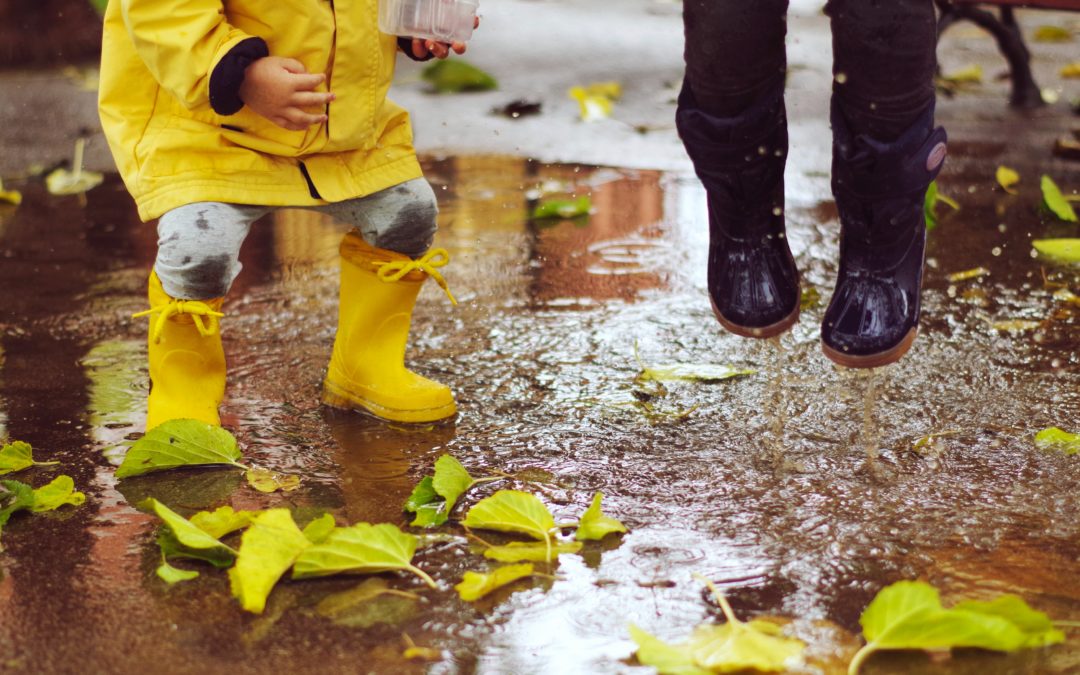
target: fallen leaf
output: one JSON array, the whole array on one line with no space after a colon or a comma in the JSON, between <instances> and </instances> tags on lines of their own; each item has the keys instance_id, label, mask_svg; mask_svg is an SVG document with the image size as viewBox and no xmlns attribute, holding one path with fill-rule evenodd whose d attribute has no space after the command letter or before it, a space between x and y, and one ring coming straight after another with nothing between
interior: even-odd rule
<instances>
[{"instance_id":1,"label":"fallen leaf","mask_svg":"<svg viewBox=\"0 0 1080 675\"><path fill-rule=\"evenodd\" d=\"M1080 263L1080 238L1061 238L1057 239L1051 239L1033 240L1032 245L1039 254L1060 262L1072 264L1076 264Z\"/></svg>"},{"instance_id":2,"label":"fallen leaf","mask_svg":"<svg viewBox=\"0 0 1080 675\"><path fill-rule=\"evenodd\" d=\"M703 363L699 364L689 363L675 363L644 367L635 379L636 382L657 381L690 381L708 383L755 374L755 370L737 368L733 366L722 364Z\"/></svg>"},{"instance_id":3,"label":"fallen leaf","mask_svg":"<svg viewBox=\"0 0 1080 675\"><path fill-rule=\"evenodd\" d=\"M171 586L177 583L194 579L199 576L199 572L192 570L184 570L174 567L167 562L163 562L155 571L157 576Z\"/></svg>"},{"instance_id":4,"label":"fallen leaf","mask_svg":"<svg viewBox=\"0 0 1080 675\"><path fill-rule=\"evenodd\" d=\"M326 513L307 524L302 531L305 537L314 544L322 544L337 527L333 514Z\"/></svg>"},{"instance_id":5,"label":"fallen leaf","mask_svg":"<svg viewBox=\"0 0 1080 675\"><path fill-rule=\"evenodd\" d=\"M1020 176L1018 172L1001 164L996 170L996 179L999 185L1009 194L1017 194L1017 190L1012 187L1020 181Z\"/></svg>"},{"instance_id":6,"label":"fallen leaf","mask_svg":"<svg viewBox=\"0 0 1080 675\"><path fill-rule=\"evenodd\" d=\"M299 579L345 573L369 574L401 570L415 574L431 587L436 587L434 580L424 572L411 564L418 541L415 536L403 532L394 525L385 523L377 525L359 523L349 527L336 528L322 543L310 547L301 554L294 565L293 578Z\"/></svg>"},{"instance_id":7,"label":"fallen leaf","mask_svg":"<svg viewBox=\"0 0 1080 675\"><path fill-rule=\"evenodd\" d=\"M47 190L54 195L67 195L82 194L103 182L104 174L83 169L83 157L85 145L85 139L79 138L76 142L74 155L71 170L60 168L56 169L46 176L45 181Z\"/></svg>"},{"instance_id":8,"label":"fallen leaf","mask_svg":"<svg viewBox=\"0 0 1080 675\"><path fill-rule=\"evenodd\" d=\"M582 195L573 200L558 199L546 201L536 206L530 216L534 219L570 219L590 214L592 206L591 199L588 195Z\"/></svg>"},{"instance_id":9,"label":"fallen leaf","mask_svg":"<svg viewBox=\"0 0 1080 675\"><path fill-rule=\"evenodd\" d=\"M638 646L635 655L638 661L643 665L650 666L656 669L660 675L711 675L712 671L696 665L688 643L672 645L656 637L634 625L630 623L629 628L630 637Z\"/></svg>"},{"instance_id":10,"label":"fallen leaf","mask_svg":"<svg viewBox=\"0 0 1080 675\"><path fill-rule=\"evenodd\" d=\"M983 72L980 64L973 64L956 71L943 75L941 79L954 83L981 83L983 79Z\"/></svg>"},{"instance_id":11,"label":"fallen leaf","mask_svg":"<svg viewBox=\"0 0 1080 675\"><path fill-rule=\"evenodd\" d=\"M469 601L474 601L503 586L533 574L534 568L532 564L526 564L509 565L497 568L490 573L481 573L470 571L466 571L461 582L454 586L462 600Z\"/></svg>"},{"instance_id":12,"label":"fallen leaf","mask_svg":"<svg viewBox=\"0 0 1080 675\"><path fill-rule=\"evenodd\" d=\"M279 490L287 492L298 489L300 485L300 476L283 474L266 469L258 468L252 468L245 471L245 476L250 486L263 493L272 493Z\"/></svg>"},{"instance_id":13,"label":"fallen leaf","mask_svg":"<svg viewBox=\"0 0 1080 675\"><path fill-rule=\"evenodd\" d=\"M265 608L267 598L277 582L305 550L313 546L296 525L288 509L274 508L265 511L255 517L242 536L236 563L228 572L232 594L239 600L243 609L253 613L261 613Z\"/></svg>"},{"instance_id":14,"label":"fallen leaf","mask_svg":"<svg viewBox=\"0 0 1080 675\"><path fill-rule=\"evenodd\" d=\"M492 530L525 534L537 540L549 542L551 531L555 528L554 518L545 505L534 495L516 490L500 490L493 495L480 501L469 510L463 523L467 528Z\"/></svg>"},{"instance_id":15,"label":"fallen leaf","mask_svg":"<svg viewBox=\"0 0 1080 675\"><path fill-rule=\"evenodd\" d=\"M1031 320L1016 319L1012 320L995 321L990 324L993 329L1001 331L1014 332L1024 332L1034 330L1041 326L1043 322Z\"/></svg>"},{"instance_id":16,"label":"fallen leaf","mask_svg":"<svg viewBox=\"0 0 1080 675\"><path fill-rule=\"evenodd\" d=\"M237 461L241 456L236 440L227 430L201 421L189 419L175 419L166 422L151 430L133 444L126 454L122 463L116 470L116 478L123 478L185 466L225 465L248 469Z\"/></svg>"},{"instance_id":17,"label":"fallen leaf","mask_svg":"<svg viewBox=\"0 0 1080 675\"><path fill-rule=\"evenodd\" d=\"M175 556L195 558L205 560L220 567L226 567L232 564L237 552L152 497L138 504L141 510L154 512L164 523L165 527L172 539L159 537L159 544L163 544L162 551L166 558Z\"/></svg>"},{"instance_id":18,"label":"fallen leaf","mask_svg":"<svg viewBox=\"0 0 1080 675\"><path fill-rule=\"evenodd\" d=\"M1073 305L1080 306L1080 297L1067 288L1062 288L1055 291L1052 297L1058 301Z\"/></svg>"},{"instance_id":19,"label":"fallen leaf","mask_svg":"<svg viewBox=\"0 0 1080 675\"><path fill-rule=\"evenodd\" d=\"M60 462L37 462L32 459L32 447L28 443L21 441L15 441L0 447L0 475L16 472L34 466L58 465Z\"/></svg>"},{"instance_id":20,"label":"fallen leaf","mask_svg":"<svg viewBox=\"0 0 1080 675\"><path fill-rule=\"evenodd\" d=\"M379 624L396 624L406 619L415 612L418 595L391 588L386 580L378 577L370 577L351 589L329 595L321 600L315 607L315 613L340 625L357 628L366 628Z\"/></svg>"},{"instance_id":21,"label":"fallen leaf","mask_svg":"<svg viewBox=\"0 0 1080 675\"><path fill-rule=\"evenodd\" d=\"M1066 455L1072 455L1080 453L1080 434L1067 432L1057 427L1052 427L1044 430L1037 433L1034 438L1034 442L1037 448L1043 450L1060 452Z\"/></svg>"},{"instance_id":22,"label":"fallen leaf","mask_svg":"<svg viewBox=\"0 0 1080 675\"><path fill-rule=\"evenodd\" d=\"M445 453L437 459L435 463L432 485L436 493L445 499L446 505L445 510L446 516L451 512L458 498L477 483L457 459Z\"/></svg>"},{"instance_id":23,"label":"fallen leaf","mask_svg":"<svg viewBox=\"0 0 1080 675\"><path fill-rule=\"evenodd\" d=\"M34 502L31 508L33 512L51 511L65 505L79 506L85 502L86 498L85 494L74 490L74 481L70 476L60 475L47 485L34 490Z\"/></svg>"},{"instance_id":24,"label":"fallen leaf","mask_svg":"<svg viewBox=\"0 0 1080 675\"><path fill-rule=\"evenodd\" d=\"M937 207L937 203L943 203L949 206L954 210L960 210L959 204L941 193L940 192L936 181L932 181L928 187L924 201L924 214L928 231L931 230L938 224Z\"/></svg>"},{"instance_id":25,"label":"fallen leaf","mask_svg":"<svg viewBox=\"0 0 1080 675\"><path fill-rule=\"evenodd\" d=\"M504 545L491 546L484 550L483 555L487 558L501 562L512 563L528 561L533 562L552 562L557 560L558 556L565 553L569 554L578 553L585 545L580 541L568 542L558 541L551 544L540 542L514 542Z\"/></svg>"},{"instance_id":26,"label":"fallen leaf","mask_svg":"<svg viewBox=\"0 0 1080 675\"><path fill-rule=\"evenodd\" d=\"M612 533L627 533L627 528L619 520L606 516L601 509L602 493L596 492L593 497L591 504L581 517L574 538L579 541L588 540L599 540Z\"/></svg>"},{"instance_id":27,"label":"fallen leaf","mask_svg":"<svg viewBox=\"0 0 1080 675\"><path fill-rule=\"evenodd\" d=\"M1059 188L1053 180L1048 175L1043 175L1041 179L1041 187L1045 206L1060 219L1067 222L1078 222L1078 218L1076 213Z\"/></svg>"},{"instance_id":28,"label":"fallen leaf","mask_svg":"<svg viewBox=\"0 0 1080 675\"><path fill-rule=\"evenodd\" d=\"M1062 27L1050 25L1043 25L1036 28L1033 35L1033 39L1038 42L1068 42L1072 40L1072 33L1067 29Z\"/></svg>"},{"instance_id":29,"label":"fallen leaf","mask_svg":"<svg viewBox=\"0 0 1080 675\"><path fill-rule=\"evenodd\" d=\"M978 267L971 269L957 272L947 275L947 280L951 282L957 282L964 281L984 276L990 274L990 271L984 267Z\"/></svg>"},{"instance_id":30,"label":"fallen leaf","mask_svg":"<svg viewBox=\"0 0 1080 675\"><path fill-rule=\"evenodd\" d=\"M1062 67L1060 71L1060 76L1064 78L1080 78L1080 62L1072 62Z\"/></svg>"},{"instance_id":31,"label":"fallen leaf","mask_svg":"<svg viewBox=\"0 0 1080 675\"><path fill-rule=\"evenodd\" d=\"M214 538L219 539L227 534L246 527L251 523L252 519L264 511L235 511L231 506L225 505L212 512L202 511L196 513L189 519L191 523Z\"/></svg>"},{"instance_id":32,"label":"fallen leaf","mask_svg":"<svg viewBox=\"0 0 1080 675\"><path fill-rule=\"evenodd\" d=\"M34 503L34 493L32 487L19 481L11 480L1 480L0 485L0 532L15 512L31 509Z\"/></svg>"},{"instance_id":33,"label":"fallen leaf","mask_svg":"<svg viewBox=\"0 0 1080 675\"><path fill-rule=\"evenodd\" d=\"M0 203L6 203L18 206L22 201L22 196L20 192L15 190L4 190L2 179L0 179Z\"/></svg>"},{"instance_id":34,"label":"fallen leaf","mask_svg":"<svg viewBox=\"0 0 1080 675\"><path fill-rule=\"evenodd\" d=\"M782 672L801 664L806 644L797 639L783 637L779 626L768 621L758 620L742 623L729 617L728 623L720 625L704 625L696 627L690 639L689 647L695 663L715 673L726 673L753 670L760 672Z\"/></svg>"},{"instance_id":35,"label":"fallen leaf","mask_svg":"<svg viewBox=\"0 0 1080 675\"><path fill-rule=\"evenodd\" d=\"M444 60L439 60L426 67L421 73L421 77L440 93L454 93L492 90L498 87L497 81L489 74L459 58Z\"/></svg>"}]
</instances>

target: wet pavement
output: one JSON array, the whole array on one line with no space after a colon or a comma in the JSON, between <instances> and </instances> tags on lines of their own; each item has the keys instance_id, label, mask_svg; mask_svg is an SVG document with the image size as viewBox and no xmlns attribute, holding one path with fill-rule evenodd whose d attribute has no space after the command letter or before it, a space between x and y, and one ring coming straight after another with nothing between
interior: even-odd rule
<instances>
[{"instance_id":1,"label":"wet pavement","mask_svg":"<svg viewBox=\"0 0 1080 675\"><path fill-rule=\"evenodd\" d=\"M1050 158L1049 144L1078 123L1061 105L1026 114L1007 111L998 84L938 104L954 143L940 189L961 204L930 233L922 331L908 357L874 374L841 370L821 356L817 328L836 273L836 212L828 190L828 138L814 101L802 105L787 177L789 237L804 279L822 298L778 344L746 341L723 332L712 317L704 285L706 230L703 191L687 173L551 164L500 155L429 156L424 167L442 202L438 241L454 259L444 272L461 305L452 308L433 284L421 292L408 357L413 368L454 388L461 413L449 423L408 427L320 407L318 389L334 337L339 227L306 211L281 211L256 225L243 253L244 270L226 303L223 330L230 375L223 417L251 463L304 477L297 492L265 496L229 470L176 471L117 482L112 473L127 440L142 432L146 389L145 324L128 318L141 309L156 242L114 176L84 197L49 197L38 179L7 180L26 197L19 209L0 208L0 437L31 442L37 459L62 462L9 476L37 485L66 472L89 497L82 507L41 515L18 515L4 528L0 561L0 672L349 673L648 673L631 660L630 621L670 641L720 614L692 573L716 580L740 616L788 616L793 632L811 644L809 672L841 673L858 645L858 615L880 587L900 579L924 578L939 587L946 602L1015 592L1057 620L1080 621L1080 462L1034 448L1033 433L1053 425L1076 431L1080 418L1080 307L1053 299L1060 286L1080 294L1080 273L1032 256L1030 239L1078 234L1039 210L1038 175L1049 172L1067 192L1080 187L1080 167ZM501 471L533 479L479 487L467 502L503 486L536 491L561 521L577 517L597 490L631 532L561 557L552 580L521 581L470 605L450 588L465 572L489 566L456 525L418 552L416 563L440 582L435 592L411 578L383 575L392 587L418 593L420 600L387 595L366 604L351 601L358 577L280 583L262 616L247 615L230 596L226 576L206 568L199 579L170 588L156 577L155 520L131 506L150 495L185 513L226 503L240 509L288 505L301 523L327 510L340 522L408 522L398 506L441 453L454 454L474 476ZM1080 673L1076 630L1064 646L1009 655L968 651L949 661L913 654L876 656L864 673ZM643 363L712 362L756 369L755 375L718 383L671 383L646 415L634 394L639 357ZM528 218L537 198L591 194L595 212L586 220L547 222ZM994 186L999 163L1016 168L1024 179L1015 197ZM404 660L405 637L441 653L431 663ZM950 282L948 275L981 266L990 272L975 279ZM1028 330L999 330L995 322L1040 321Z\"/></svg>"}]
</instances>

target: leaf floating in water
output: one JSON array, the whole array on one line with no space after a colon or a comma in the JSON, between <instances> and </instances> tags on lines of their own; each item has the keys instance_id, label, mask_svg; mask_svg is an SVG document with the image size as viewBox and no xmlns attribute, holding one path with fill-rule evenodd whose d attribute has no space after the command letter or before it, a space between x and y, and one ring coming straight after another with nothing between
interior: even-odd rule
<instances>
[{"instance_id":1,"label":"leaf floating in water","mask_svg":"<svg viewBox=\"0 0 1080 675\"><path fill-rule=\"evenodd\" d=\"M74 489L74 481L70 476L60 475L47 485L34 490L34 503L30 510L34 512L51 511L66 505L78 506L84 503L86 499L85 494Z\"/></svg>"},{"instance_id":2,"label":"leaf floating in water","mask_svg":"<svg viewBox=\"0 0 1080 675\"><path fill-rule=\"evenodd\" d=\"M1016 319L1012 320L995 321L989 325L996 330L1010 332L1025 332L1037 329L1042 325L1042 321Z\"/></svg>"},{"instance_id":3,"label":"leaf floating in water","mask_svg":"<svg viewBox=\"0 0 1080 675\"><path fill-rule=\"evenodd\" d=\"M1064 78L1080 78L1080 62L1073 62L1061 67L1060 76Z\"/></svg>"},{"instance_id":4,"label":"leaf floating in water","mask_svg":"<svg viewBox=\"0 0 1080 675\"><path fill-rule=\"evenodd\" d=\"M259 614L265 609L266 601L275 584L305 550L313 546L296 525L290 512L283 508L268 509L255 517L241 539L241 545L235 566L228 570L232 595L237 598L244 610Z\"/></svg>"},{"instance_id":5,"label":"leaf floating in water","mask_svg":"<svg viewBox=\"0 0 1080 675\"><path fill-rule=\"evenodd\" d=\"M436 493L446 500L445 514L449 515L459 497L470 489L476 482L463 466L453 456L443 454L436 461L432 485Z\"/></svg>"},{"instance_id":6,"label":"leaf floating in water","mask_svg":"<svg viewBox=\"0 0 1080 675\"><path fill-rule=\"evenodd\" d=\"M46 176L45 181L47 190L53 195L72 195L84 193L102 183L104 179L104 174L83 169L83 157L86 139L80 138L76 142L74 156L72 162L72 170L60 168L55 170Z\"/></svg>"},{"instance_id":7,"label":"leaf floating in water","mask_svg":"<svg viewBox=\"0 0 1080 675\"><path fill-rule=\"evenodd\" d=\"M168 421L151 430L132 445L116 472L117 479L144 474L149 472L187 466L226 465L246 469L244 465L238 463L241 454L235 438L225 429L196 420L188 419L177 419Z\"/></svg>"},{"instance_id":8,"label":"leaf floating in water","mask_svg":"<svg viewBox=\"0 0 1080 675\"><path fill-rule=\"evenodd\" d=\"M924 202L924 214L928 231L932 229L938 224L937 207L937 203L943 203L955 210L960 210L960 205L950 198L940 193L938 186L936 181L932 181L928 187Z\"/></svg>"},{"instance_id":9,"label":"leaf floating in water","mask_svg":"<svg viewBox=\"0 0 1080 675\"><path fill-rule=\"evenodd\" d=\"M543 219L556 218L569 219L589 215L592 207L591 198L587 195L583 195L574 200L550 200L536 206L531 216L534 219Z\"/></svg>"},{"instance_id":10,"label":"leaf floating in water","mask_svg":"<svg viewBox=\"0 0 1080 675\"><path fill-rule=\"evenodd\" d=\"M410 660L435 661L442 658L442 651L435 648L418 646L407 634L403 634L403 639L406 644L406 648L402 652L403 658Z\"/></svg>"},{"instance_id":11,"label":"leaf floating in water","mask_svg":"<svg viewBox=\"0 0 1080 675\"><path fill-rule=\"evenodd\" d=\"M1001 651L1010 651L1059 643L1064 640L1064 635L1053 627L1045 614L1033 610L1021 599L1015 596L1003 596L990 603L965 602L951 609L943 609L937 589L923 582L901 581L882 589L859 618L867 644L856 654L849 667L849 675L855 675L869 656L877 651L914 649L934 650L970 647Z\"/></svg>"},{"instance_id":12,"label":"leaf floating in water","mask_svg":"<svg viewBox=\"0 0 1080 675\"><path fill-rule=\"evenodd\" d=\"M594 495L590 506L581 517L574 538L579 541L588 540L599 540L612 533L624 533L628 530L621 522L604 514L601 509L602 493L598 492Z\"/></svg>"},{"instance_id":13,"label":"leaf floating in water","mask_svg":"<svg viewBox=\"0 0 1080 675\"><path fill-rule=\"evenodd\" d=\"M1043 25L1036 28L1034 32L1033 39L1038 42L1068 42L1072 40L1072 34L1070 30L1059 26L1047 25Z\"/></svg>"},{"instance_id":14,"label":"leaf floating in water","mask_svg":"<svg viewBox=\"0 0 1080 675\"><path fill-rule=\"evenodd\" d=\"M305 537L314 544L318 544L323 543L336 528L336 523L334 517L328 512L306 524L302 531Z\"/></svg>"},{"instance_id":15,"label":"leaf floating in water","mask_svg":"<svg viewBox=\"0 0 1080 675\"><path fill-rule=\"evenodd\" d=\"M500 567L487 574L470 571L466 571L461 582L454 586L462 600L469 601L474 601L506 585L518 580L532 575L534 571L533 565L528 563Z\"/></svg>"},{"instance_id":16,"label":"leaf floating in water","mask_svg":"<svg viewBox=\"0 0 1080 675\"><path fill-rule=\"evenodd\" d=\"M630 637L637 645L636 657L639 663L655 668L660 675L711 675L713 671L701 667L695 664L694 658L688 643L669 644L634 625L630 623L629 629Z\"/></svg>"},{"instance_id":17,"label":"leaf floating in water","mask_svg":"<svg viewBox=\"0 0 1080 675\"><path fill-rule=\"evenodd\" d=\"M688 381L710 383L755 374L756 370L735 368L729 365L704 363L704 364L676 363L644 367L635 379L635 382L660 381Z\"/></svg>"},{"instance_id":18,"label":"leaf floating in water","mask_svg":"<svg viewBox=\"0 0 1080 675\"><path fill-rule=\"evenodd\" d=\"M1080 263L1080 238L1062 238L1058 239L1053 239L1033 240L1032 245L1039 254L1060 262L1071 264L1076 264Z\"/></svg>"},{"instance_id":19,"label":"leaf floating in water","mask_svg":"<svg viewBox=\"0 0 1080 675\"><path fill-rule=\"evenodd\" d=\"M581 119L586 122L596 121L609 118L612 112L614 101L621 97L622 90L621 85L616 82L592 83L586 86L574 86L569 91L569 96L579 103Z\"/></svg>"},{"instance_id":20,"label":"leaf floating in water","mask_svg":"<svg viewBox=\"0 0 1080 675\"><path fill-rule=\"evenodd\" d=\"M22 195L19 191L13 190L4 190L2 180L0 180L0 203L6 203L17 206L22 203Z\"/></svg>"},{"instance_id":21,"label":"leaf floating in water","mask_svg":"<svg viewBox=\"0 0 1080 675\"><path fill-rule=\"evenodd\" d=\"M191 523L214 538L219 539L227 534L244 528L251 524L252 519L262 513L262 511L235 511L231 506L225 505L212 512L202 511L195 514L189 519Z\"/></svg>"},{"instance_id":22,"label":"leaf floating in water","mask_svg":"<svg viewBox=\"0 0 1080 675\"><path fill-rule=\"evenodd\" d=\"M420 577L431 587L435 587L435 581L424 572L411 564L418 542L417 537L403 532L394 525L385 523L377 525L359 523L352 526L337 528L321 543L305 550L296 561L292 576L297 579L347 573L371 574L398 570L410 572Z\"/></svg>"},{"instance_id":23,"label":"leaf floating in water","mask_svg":"<svg viewBox=\"0 0 1080 675\"><path fill-rule=\"evenodd\" d=\"M484 550L484 557L501 562L512 563L527 561L532 562L554 562L562 554L572 554L577 553L585 546L581 541L565 542L553 542L550 546L542 542L512 542L505 545L491 546Z\"/></svg>"},{"instance_id":24,"label":"leaf floating in water","mask_svg":"<svg viewBox=\"0 0 1080 675\"><path fill-rule=\"evenodd\" d=\"M957 282L964 281L985 276L990 274L990 271L984 267L975 268L958 272L947 275L947 280L951 282Z\"/></svg>"},{"instance_id":25,"label":"leaf floating in water","mask_svg":"<svg viewBox=\"0 0 1080 675\"><path fill-rule=\"evenodd\" d=\"M245 476L250 486L263 493L272 493L279 490L287 492L298 489L300 485L300 477L296 475L287 475L260 468L252 468L245 471Z\"/></svg>"},{"instance_id":26,"label":"leaf floating in water","mask_svg":"<svg viewBox=\"0 0 1080 675\"><path fill-rule=\"evenodd\" d=\"M163 562L155 571L157 576L171 586L177 583L194 579L199 576L199 572L192 570L184 570L174 567L167 562Z\"/></svg>"},{"instance_id":27,"label":"leaf floating in water","mask_svg":"<svg viewBox=\"0 0 1080 675\"><path fill-rule=\"evenodd\" d=\"M514 490L500 490L493 495L480 501L469 510L463 523L465 527L477 529L486 529L524 534L538 540L547 542L555 525L553 516L544 504L534 495Z\"/></svg>"},{"instance_id":28,"label":"leaf floating in water","mask_svg":"<svg viewBox=\"0 0 1080 675\"><path fill-rule=\"evenodd\" d=\"M31 445L22 441L14 441L0 448L0 475L16 472L34 466L58 465L60 462L37 462L33 460Z\"/></svg>"},{"instance_id":29,"label":"leaf floating in water","mask_svg":"<svg viewBox=\"0 0 1080 675\"><path fill-rule=\"evenodd\" d=\"M974 64L944 75L941 78L952 83L981 83L983 79L983 71L981 65Z\"/></svg>"},{"instance_id":30,"label":"leaf floating in water","mask_svg":"<svg viewBox=\"0 0 1080 675\"><path fill-rule=\"evenodd\" d=\"M998 183L1008 194L1017 194L1018 192L1014 187L1020 180L1020 174L1007 166L1001 165L996 170L995 176Z\"/></svg>"},{"instance_id":31,"label":"leaf floating in water","mask_svg":"<svg viewBox=\"0 0 1080 675\"><path fill-rule=\"evenodd\" d=\"M1080 434L1067 432L1057 427L1052 427L1039 432L1035 435L1034 440L1036 447L1042 450L1062 452L1067 455L1072 455L1080 453Z\"/></svg>"},{"instance_id":32,"label":"leaf floating in water","mask_svg":"<svg viewBox=\"0 0 1080 675\"><path fill-rule=\"evenodd\" d=\"M454 93L492 90L498 87L497 81L489 74L461 59L458 58L438 61L426 67L421 73L421 77L430 84L438 93Z\"/></svg>"},{"instance_id":33,"label":"leaf floating in water","mask_svg":"<svg viewBox=\"0 0 1080 675\"><path fill-rule=\"evenodd\" d=\"M319 615L341 625L358 628L365 628L379 624L395 624L406 619L414 613L416 600L420 597L416 594L391 588L386 580L378 577L370 577L351 589L327 596L316 605L315 612Z\"/></svg>"},{"instance_id":34,"label":"leaf floating in water","mask_svg":"<svg viewBox=\"0 0 1080 675\"><path fill-rule=\"evenodd\" d=\"M169 537L159 539L163 554L166 558L174 556L195 558L205 560L220 567L225 567L231 565L236 556L236 551L155 499L150 498L138 504L140 509L153 512L163 521Z\"/></svg>"},{"instance_id":35,"label":"leaf floating in water","mask_svg":"<svg viewBox=\"0 0 1080 675\"><path fill-rule=\"evenodd\" d=\"M1041 179L1041 187L1045 206L1060 219L1067 222L1078 222L1078 218L1076 213L1054 181L1048 175L1043 175Z\"/></svg>"}]
</instances>

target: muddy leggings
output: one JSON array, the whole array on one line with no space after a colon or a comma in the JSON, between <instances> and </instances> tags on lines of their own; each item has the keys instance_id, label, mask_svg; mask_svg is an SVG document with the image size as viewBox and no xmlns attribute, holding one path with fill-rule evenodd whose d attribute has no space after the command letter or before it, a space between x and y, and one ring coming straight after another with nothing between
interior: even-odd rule
<instances>
[{"instance_id":1,"label":"muddy leggings","mask_svg":"<svg viewBox=\"0 0 1080 675\"><path fill-rule=\"evenodd\" d=\"M179 207L163 215L158 222L158 250L154 268L167 295L181 299L202 300L224 296L241 270L239 252L253 222L271 211L273 207L204 202ZM427 181L420 177L365 197L308 208L327 214L348 226L353 226L370 245L416 257L421 256L430 246L436 230L437 203L434 193Z\"/></svg>"},{"instance_id":2,"label":"muddy leggings","mask_svg":"<svg viewBox=\"0 0 1080 675\"><path fill-rule=\"evenodd\" d=\"M864 134L882 141L892 141L908 128L934 99L933 78L936 65L936 16L932 0L830 0L825 8L832 25L834 65L833 96L855 134ZM684 0L686 80L700 108L718 117L734 117L777 86L786 75L785 47L787 0Z\"/></svg>"}]
</instances>

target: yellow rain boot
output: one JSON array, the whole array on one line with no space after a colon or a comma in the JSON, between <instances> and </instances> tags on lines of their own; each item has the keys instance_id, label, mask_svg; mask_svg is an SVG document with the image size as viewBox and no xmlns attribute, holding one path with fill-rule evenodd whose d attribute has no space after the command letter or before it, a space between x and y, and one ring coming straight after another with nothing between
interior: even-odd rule
<instances>
[{"instance_id":1,"label":"yellow rain boot","mask_svg":"<svg viewBox=\"0 0 1080 675\"><path fill-rule=\"evenodd\" d=\"M457 410L453 395L448 387L412 372L404 367L404 356L415 300L427 276L435 278L452 302L456 302L436 268L444 266L450 258L444 249L434 249L416 261L402 254L370 246L358 234L348 233L341 243L341 280L339 300L339 323L332 355L323 388L322 401L332 407L368 411L384 419L402 422L429 422L453 416Z\"/></svg>"},{"instance_id":2,"label":"yellow rain boot","mask_svg":"<svg viewBox=\"0 0 1080 675\"><path fill-rule=\"evenodd\" d=\"M151 383L146 429L150 430L168 420L181 418L196 419L216 426L220 425L218 407L224 395L226 368L218 321L223 298L200 301L188 301L175 299L166 294L156 274L152 273L149 281L148 296L151 309L133 316L151 316L148 344L149 370Z\"/></svg>"}]
</instances>

